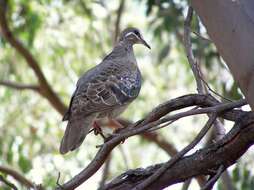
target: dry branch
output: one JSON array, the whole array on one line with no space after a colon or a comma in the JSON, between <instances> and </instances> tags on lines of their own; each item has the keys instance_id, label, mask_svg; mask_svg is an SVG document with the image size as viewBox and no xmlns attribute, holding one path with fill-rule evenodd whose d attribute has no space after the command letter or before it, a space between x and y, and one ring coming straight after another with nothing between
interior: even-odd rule
<instances>
[{"instance_id":1,"label":"dry branch","mask_svg":"<svg viewBox=\"0 0 254 190\"><path fill-rule=\"evenodd\" d=\"M243 113L243 114L229 133L221 140L213 144L206 148L200 150L193 154L189 156L185 156L169 169L164 173L163 173L157 181L146 188L146 190L155 190L162 189L173 184L181 182L198 175L216 175L217 171L214 171L223 166L226 168L235 163L237 159L241 157L247 150L250 146L254 144L254 113ZM124 173L117 177L108 184L103 190L129 190L134 188L150 176L159 170L165 163L150 166L144 169L140 168L134 170L130 170Z\"/></svg>"},{"instance_id":2,"label":"dry branch","mask_svg":"<svg viewBox=\"0 0 254 190\"><path fill-rule=\"evenodd\" d=\"M1 34L7 42L9 42L17 51L21 56L23 56L29 66L34 72L37 78L38 79L40 92L60 114L64 114L67 108L66 107L53 90L48 82L45 77L37 61L27 48L14 36L9 27L6 16L7 10L7 2L9 1L4 0L0 0L0 22Z\"/></svg>"},{"instance_id":3,"label":"dry branch","mask_svg":"<svg viewBox=\"0 0 254 190\"><path fill-rule=\"evenodd\" d=\"M39 86L35 85L25 84L21 84L8 81L0 81L0 85L15 89L20 90L35 90L33 91L39 92Z\"/></svg>"},{"instance_id":4,"label":"dry branch","mask_svg":"<svg viewBox=\"0 0 254 190\"><path fill-rule=\"evenodd\" d=\"M160 168L152 175L141 183L136 186L133 190L142 190L146 188L152 183L158 179L162 174L176 163L187 153L197 145L205 135L213 124L217 117L216 113L215 115L214 113L209 119L206 124L192 142L179 152L172 158Z\"/></svg>"},{"instance_id":5,"label":"dry branch","mask_svg":"<svg viewBox=\"0 0 254 190\"><path fill-rule=\"evenodd\" d=\"M117 39L119 35L120 31L120 23L122 16L124 8L125 2L125 0L121 0L119 6L118 10L117 11L115 26L114 37L114 45L117 41Z\"/></svg>"},{"instance_id":6,"label":"dry branch","mask_svg":"<svg viewBox=\"0 0 254 190\"><path fill-rule=\"evenodd\" d=\"M202 77L201 69L200 68L194 56L193 49L192 51L191 36L191 23L193 15L193 8L189 6L186 18L184 24L184 45L186 54L193 73L196 81L197 86L197 90L199 94L208 94L208 90L211 90L211 89L208 84ZM213 129L215 132L216 136L216 140L220 139L221 138L225 135L225 130L223 125L219 119L216 119L214 123L214 127ZM210 118L213 116L209 114L208 113L208 117ZM212 92L213 92L221 97L220 95L212 90Z\"/></svg>"},{"instance_id":7,"label":"dry branch","mask_svg":"<svg viewBox=\"0 0 254 190\"><path fill-rule=\"evenodd\" d=\"M223 104L219 102L212 97L208 95L187 95L169 101L165 103L160 105L156 108L144 119L139 121L135 124L127 127L121 130L117 133L111 138L103 144L98 152L94 158L85 169L68 181L62 185L62 189L72 189L77 187L93 175L102 165L105 161L110 152L119 144L124 140L131 136L133 136L145 132L149 129L162 123L179 118L180 118L195 114L214 113L228 119L233 120L237 120L235 119L245 112L239 111L230 111L231 109L247 104L244 100L236 102ZM179 113L174 115L168 116L161 118L170 112L184 108L197 105L205 107L210 105L211 107L188 111ZM60 189L59 187L56 189Z\"/></svg>"},{"instance_id":8,"label":"dry branch","mask_svg":"<svg viewBox=\"0 0 254 190\"><path fill-rule=\"evenodd\" d=\"M15 170L8 167L2 166L0 166L0 173L3 173L11 176L21 184L28 188L31 188L32 189L36 187L36 185L28 179L25 177L20 173L16 171ZM42 186L38 186L37 189L39 190L43 190L43 187Z\"/></svg>"}]
</instances>

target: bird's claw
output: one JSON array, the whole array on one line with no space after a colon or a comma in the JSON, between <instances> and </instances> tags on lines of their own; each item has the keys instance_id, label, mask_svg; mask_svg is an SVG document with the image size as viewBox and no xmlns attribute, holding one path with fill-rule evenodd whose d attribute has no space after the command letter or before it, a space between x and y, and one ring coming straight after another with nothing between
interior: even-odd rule
<instances>
[{"instance_id":1,"label":"bird's claw","mask_svg":"<svg viewBox=\"0 0 254 190\"><path fill-rule=\"evenodd\" d=\"M89 133L93 131L94 131L94 134L97 135L99 134L104 140L106 139L105 135L103 133L101 128L96 121L93 123L93 127L89 132Z\"/></svg>"}]
</instances>

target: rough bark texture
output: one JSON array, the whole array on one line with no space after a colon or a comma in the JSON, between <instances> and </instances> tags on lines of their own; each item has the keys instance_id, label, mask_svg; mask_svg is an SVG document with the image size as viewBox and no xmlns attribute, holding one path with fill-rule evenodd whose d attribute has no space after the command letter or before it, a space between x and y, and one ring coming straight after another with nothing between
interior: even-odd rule
<instances>
[{"instance_id":1,"label":"rough bark texture","mask_svg":"<svg viewBox=\"0 0 254 190\"><path fill-rule=\"evenodd\" d=\"M254 142L254 127L253 129L254 115L251 113L247 114L238 121L234 127L223 139L212 145L208 147L198 151L190 156L187 156L182 159L160 176L161 177L145 189L148 190L155 190L162 189L173 184L181 182L201 174L213 175L220 166L228 167L236 162L236 160L244 154L247 150ZM116 178L103 188L103 190L128 190L133 188L140 183L157 171L163 164L159 164L157 165L151 166L144 169L142 168L127 171Z\"/></svg>"},{"instance_id":2,"label":"rough bark texture","mask_svg":"<svg viewBox=\"0 0 254 190\"><path fill-rule=\"evenodd\" d=\"M202 22L205 26L210 37L215 44L221 56L222 56L240 87L243 93L246 97L253 110L254 108L254 100L253 96L254 92L254 52L253 54L254 46L254 40L253 36L254 32L254 0L211 0L192 0L191 3L194 9L199 16Z\"/></svg>"}]
</instances>

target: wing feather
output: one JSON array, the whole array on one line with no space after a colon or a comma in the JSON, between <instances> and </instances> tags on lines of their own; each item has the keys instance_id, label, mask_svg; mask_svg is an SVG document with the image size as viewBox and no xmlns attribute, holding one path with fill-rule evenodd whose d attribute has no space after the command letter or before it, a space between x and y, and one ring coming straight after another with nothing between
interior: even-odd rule
<instances>
[{"instance_id":1,"label":"wing feather","mask_svg":"<svg viewBox=\"0 0 254 190\"><path fill-rule=\"evenodd\" d=\"M124 105L135 99L139 93L141 85L141 75L138 69L134 72L127 69L120 69L114 65L109 65L111 66L105 64L99 73L97 68L91 70L78 80L76 91L71 101L69 114L77 115L81 114L85 116L97 112L103 112L114 109L115 107Z\"/></svg>"}]
</instances>

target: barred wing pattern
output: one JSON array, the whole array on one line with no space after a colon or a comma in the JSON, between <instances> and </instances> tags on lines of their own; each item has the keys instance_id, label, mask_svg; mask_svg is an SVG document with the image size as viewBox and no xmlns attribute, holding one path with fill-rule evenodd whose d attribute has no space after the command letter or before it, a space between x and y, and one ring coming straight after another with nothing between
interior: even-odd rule
<instances>
[{"instance_id":1,"label":"barred wing pattern","mask_svg":"<svg viewBox=\"0 0 254 190\"><path fill-rule=\"evenodd\" d=\"M138 96L141 86L141 75L139 70L137 68L137 72L134 74L126 71L126 74L120 73L117 75L113 75L107 76L105 72L102 73L93 80L88 83L82 84L83 83L78 83L76 91L73 96L71 102L69 110L63 120L68 120L70 115L70 114L75 117L75 115L79 115L86 116L96 112L109 112L131 102L133 100Z\"/></svg>"}]
</instances>

